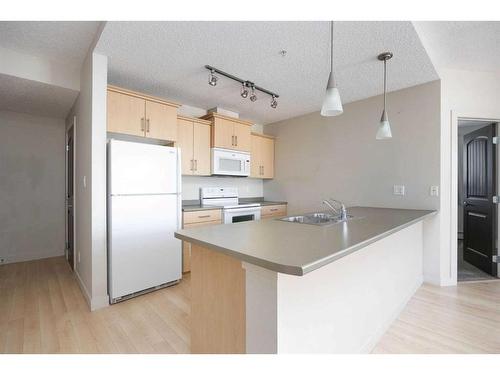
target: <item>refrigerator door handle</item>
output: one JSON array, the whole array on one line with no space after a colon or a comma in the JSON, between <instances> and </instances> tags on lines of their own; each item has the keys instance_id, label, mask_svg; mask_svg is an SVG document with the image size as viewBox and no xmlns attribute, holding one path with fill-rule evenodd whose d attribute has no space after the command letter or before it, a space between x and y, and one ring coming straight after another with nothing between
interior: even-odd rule
<instances>
[{"instance_id":1,"label":"refrigerator door handle","mask_svg":"<svg viewBox=\"0 0 500 375\"><path fill-rule=\"evenodd\" d=\"M178 229L182 229L182 180L181 159L181 150L178 146L177 149L177 161L176 165L177 177L177 189L178 199L177 220L177 227Z\"/></svg>"}]
</instances>

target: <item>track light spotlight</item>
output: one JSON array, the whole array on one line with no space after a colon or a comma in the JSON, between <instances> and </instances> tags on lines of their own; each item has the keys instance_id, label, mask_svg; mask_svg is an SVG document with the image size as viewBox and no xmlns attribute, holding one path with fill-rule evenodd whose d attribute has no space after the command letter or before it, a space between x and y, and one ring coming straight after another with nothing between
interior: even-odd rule
<instances>
[{"instance_id":1,"label":"track light spotlight","mask_svg":"<svg viewBox=\"0 0 500 375\"><path fill-rule=\"evenodd\" d=\"M211 70L209 74L209 79L208 81L209 85L214 86L216 86L218 78L214 73L216 72L213 70Z\"/></svg>"},{"instance_id":2,"label":"track light spotlight","mask_svg":"<svg viewBox=\"0 0 500 375\"><path fill-rule=\"evenodd\" d=\"M250 99L253 103L254 102L257 100L257 97L255 93L255 89L253 85L252 88L252 93L250 97Z\"/></svg>"},{"instance_id":3,"label":"track light spotlight","mask_svg":"<svg viewBox=\"0 0 500 375\"><path fill-rule=\"evenodd\" d=\"M270 106L274 109L277 108L278 103L276 98L273 94Z\"/></svg>"},{"instance_id":4,"label":"track light spotlight","mask_svg":"<svg viewBox=\"0 0 500 375\"><path fill-rule=\"evenodd\" d=\"M241 97L246 98L248 97L249 92L247 87L247 83L245 82L242 83L241 93Z\"/></svg>"}]
</instances>

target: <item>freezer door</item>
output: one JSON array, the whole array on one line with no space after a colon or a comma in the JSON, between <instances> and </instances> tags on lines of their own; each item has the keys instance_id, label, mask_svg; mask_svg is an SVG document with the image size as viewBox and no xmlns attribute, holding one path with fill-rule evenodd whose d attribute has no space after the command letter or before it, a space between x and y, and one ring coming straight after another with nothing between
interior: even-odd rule
<instances>
[{"instance_id":1,"label":"freezer door","mask_svg":"<svg viewBox=\"0 0 500 375\"><path fill-rule=\"evenodd\" d=\"M111 300L132 293L140 291L169 282L181 279L181 241L173 237L179 225L178 211L180 195L149 195L147 196L114 196L109 200L110 208L109 279L109 289Z\"/></svg>"},{"instance_id":2,"label":"freezer door","mask_svg":"<svg viewBox=\"0 0 500 375\"><path fill-rule=\"evenodd\" d=\"M178 193L180 188L178 182L179 168L177 148L171 147L114 140L111 140L109 144L109 190L111 195L138 194L155 194Z\"/></svg>"}]
</instances>

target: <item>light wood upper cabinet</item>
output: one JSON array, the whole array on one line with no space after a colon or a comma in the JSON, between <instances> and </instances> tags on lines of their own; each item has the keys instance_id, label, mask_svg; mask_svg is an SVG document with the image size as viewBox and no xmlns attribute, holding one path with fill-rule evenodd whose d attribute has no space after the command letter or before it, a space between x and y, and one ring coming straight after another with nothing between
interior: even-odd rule
<instances>
[{"instance_id":1,"label":"light wood upper cabinet","mask_svg":"<svg viewBox=\"0 0 500 375\"><path fill-rule=\"evenodd\" d=\"M177 141L177 127L176 123L177 119L177 108L161 103L150 101L145 101L146 115L146 137L164 140Z\"/></svg>"},{"instance_id":2,"label":"light wood upper cabinet","mask_svg":"<svg viewBox=\"0 0 500 375\"><path fill-rule=\"evenodd\" d=\"M274 138L269 136L255 133L251 133L251 177L269 179L274 178L274 149L275 143Z\"/></svg>"},{"instance_id":3,"label":"light wood upper cabinet","mask_svg":"<svg viewBox=\"0 0 500 375\"><path fill-rule=\"evenodd\" d=\"M211 175L211 170L210 160L211 155L210 150L210 123L209 121L186 117L182 116L178 116L178 126L177 124L178 139L177 146L181 149L182 171L182 175Z\"/></svg>"},{"instance_id":4,"label":"light wood upper cabinet","mask_svg":"<svg viewBox=\"0 0 500 375\"><path fill-rule=\"evenodd\" d=\"M144 99L139 98L112 91L108 91L107 96L107 131L138 136L145 136L145 103Z\"/></svg>"},{"instance_id":5,"label":"light wood upper cabinet","mask_svg":"<svg viewBox=\"0 0 500 375\"><path fill-rule=\"evenodd\" d=\"M249 152L251 151L251 129L252 123L247 121L242 120L226 116L216 113L210 113L201 118L211 121L212 125L211 142L211 146L214 147Z\"/></svg>"},{"instance_id":6,"label":"light wood upper cabinet","mask_svg":"<svg viewBox=\"0 0 500 375\"><path fill-rule=\"evenodd\" d=\"M194 174L199 175L211 175L211 157L210 142L211 128L210 124L195 121L193 124L194 130L193 134L194 144L194 149L193 158L195 162L195 169Z\"/></svg>"},{"instance_id":7,"label":"light wood upper cabinet","mask_svg":"<svg viewBox=\"0 0 500 375\"><path fill-rule=\"evenodd\" d=\"M213 138L212 136L213 143L213 147L223 148L228 149L235 149L234 126L234 122L221 118L215 118L213 125Z\"/></svg>"},{"instance_id":8,"label":"light wood upper cabinet","mask_svg":"<svg viewBox=\"0 0 500 375\"><path fill-rule=\"evenodd\" d=\"M181 150L181 169L183 175L189 175L193 174L193 145L194 147L193 138L193 121L186 119L182 118L178 118L177 132L178 134L177 145Z\"/></svg>"},{"instance_id":9,"label":"light wood upper cabinet","mask_svg":"<svg viewBox=\"0 0 500 375\"><path fill-rule=\"evenodd\" d=\"M236 149L238 150L250 152L251 150L251 123L250 125L238 123L234 123L233 131L235 138Z\"/></svg>"},{"instance_id":10,"label":"light wood upper cabinet","mask_svg":"<svg viewBox=\"0 0 500 375\"><path fill-rule=\"evenodd\" d=\"M178 105L156 98L142 94L108 85L107 100L107 131L123 134L145 137L174 142L177 141L177 111Z\"/></svg>"}]
</instances>

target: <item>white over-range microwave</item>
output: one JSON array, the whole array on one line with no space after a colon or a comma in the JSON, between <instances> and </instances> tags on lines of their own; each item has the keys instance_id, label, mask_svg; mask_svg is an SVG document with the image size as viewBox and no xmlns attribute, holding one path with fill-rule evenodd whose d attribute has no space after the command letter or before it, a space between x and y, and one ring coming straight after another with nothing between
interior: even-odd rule
<instances>
[{"instance_id":1,"label":"white over-range microwave","mask_svg":"<svg viewBox=\"0 0 500 375\"><path fill-rule=\"evenodd\" d=\"M246 152L217 148L212 148L211 153L211 173L214 175L245 176L250 176L250 162L251 158L250 153Z\"/></svg>"}]
</instances>

